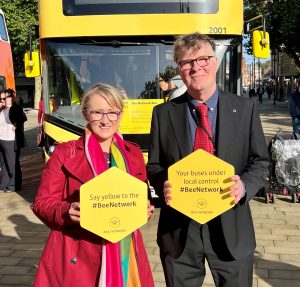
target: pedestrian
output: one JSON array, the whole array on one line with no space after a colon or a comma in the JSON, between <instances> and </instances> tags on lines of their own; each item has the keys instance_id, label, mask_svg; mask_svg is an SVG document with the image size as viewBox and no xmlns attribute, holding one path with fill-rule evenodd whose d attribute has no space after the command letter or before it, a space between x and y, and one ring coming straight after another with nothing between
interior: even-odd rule
<instances>
[{"instance_id":1,"label":"pedestrian","mask_svg":"<svg viewBox=\"0 0 300 287\"><path fill-rule=\"evenodd\" d=\"M284 101L285 97L285 93L284 88L283 86L280 86L279 93L279 100L277 101L281 101L279 102Z\"/></svg>"},{"instance_id":2,"label":"pedestrian","mask_svg":"<svg viewBox=\"0 0 300 287\"><path fill-rule=\"evenodd\" d=\"M268 173L268 154L257 107L254 101L218 90L216 83L217 59L215 52L215 43L208 36L197 33L180 36L174 43L174 60L177 64L180 76L187 87L187 92L173 101L160 104L153 109L149 147L149 157L147 165L148 179L162 201L157 236L157 241L160 248L160 254L167 287L198 287L202 285L205 275L205 259L210 267L216 286L252 286L255 239L254 231L249 204L249 200L263 187L264 181ZM236 175L231 177L233 184L230 188L235 206L229 210L205 224L200 224L177 211L169 206L172 196L172 182L168 181L168 168L172 165L198 148L202 148L234 166Z\"/></svg>"},{"instance_id":3,"label":"pedestrian","mask_svg":"<svg viewBox=\"0 0 300 287\"><path fill-rule=\"evenodd\" d=\"M23 110L21 106L16 103L16 98L15 93L12 89L8 89L5 91L6 95L6 101L8 102L8 106L11 102L11 106L9 112L9 118L12 124L14 125L15 129L15 152L16 156L15 169L15 190L18 191L22 189L22 172L21 168L20 159L21 148L25 147L26 146L26 142L24 132L24 124L27 119L26 115Z\"/></svg>"},{"instance_id":4,"label":"pedestrian","mask_svg":"<svg viewBox=\"0 0 300 287\"><path fill-rule=\"evenodd\" d=\"M43 128L44 118L44 105L43 96L41 96L39 103L38 111L38 115L37 122L38 120L37 138L37 146L40 147L44 147L44 132Z\"/></svg>"},{"instance_id":5,"label":"pedestrian","mask_svg":"<svg viewBox=\"0 0 300 287\"><path fill-rule=\"evenodd\" d=\"M166 81L161 78L160 77L159 83L161 90L165 92L169 92L167 94L168 100L171 100L181 95L186 92L186 87L181 78L180 75L175 75L173 78L167 81Z\"/></svg>"},{"instance_id":6,"label":"pedestrian","mask_svg":"<svg viewBox=\"0 0 300 287\"><path fill-rule=\"evenodd\" d=\"M266 91L267 91L268 98L269 102L271 100L272 90L271 84L268 84Z\"/></svg>"},{"instance_id":7,"label":"pedestrian","mask_svg":"<svg viewBox=\"0 0 300 287\"><path fill-rule=\"evenodd\" d=\"M263 87L259 87L257 90L257 92L260 104L261 103L263 103L263 99L264 89Z\"/></svg>"},{"instance_id":8,"label":"pedestrian","mask_svg":"<svg viewBox=\"0 0 300 287\"><path fill-rule=\"evenodd\" d=\"M300 81L298 81L296 85L296 91L290 95L288 102L288 106L289 112L292 118L292 120L293 132L298 134L299 136L300 134Z\"/></svg>"},{"instance_id":9,"label":"pedestrian","mask_svg":"<svg viewBox=\"0 0 300 287\"><path fill-rule=\"evenodd\" d=\"M112 166L116 166L143 181L147 182L145 165L142 153L137 145L123 140L118 131L124 104L119 90L109 85L99 83L89 89L83 97L81 106L83 115L87 122L85 133L80 139L57 145L53 154L46 164L32 209L35 214L47 225L52 229L40 261L35 280L34 286L70 286L74 287L91 286L95 287L118 286L133 286L150 287L154 286L150 267L140 231L136 230L118 243L111 243L80 227L80 215L79 190L81 185L97 176ZM148 217L150 217L153 211L154 206L148 205ZM101 217L98 222L101 224Z\"/></svg>"},{"instance_id":10,"label":"pedestrian","mask_svg":"<svg viewBox=\"0 0 300 287\"><path fill-rule=\"evenodd\" d=\"M249 89L249 99L253 99L254 96L255 98L255 90L253 87Z\"/></svg>"},{"instance_id":11,"label":"pedestrian","mask_svg":"<svg viewBox=\"0 0 300 287\"><path fill-rule=\"evenodd\" d=\"M15 165L16 161L15 144L15 127L11 122L9 118L9 111L11 107L11 98L6 99L6 94L3 89L0 93L1 104L0 121L0 149L1 157L0 155L1 165L1 170L0 189L6 192L15 192Z\"/></svg>"}]
</instances>

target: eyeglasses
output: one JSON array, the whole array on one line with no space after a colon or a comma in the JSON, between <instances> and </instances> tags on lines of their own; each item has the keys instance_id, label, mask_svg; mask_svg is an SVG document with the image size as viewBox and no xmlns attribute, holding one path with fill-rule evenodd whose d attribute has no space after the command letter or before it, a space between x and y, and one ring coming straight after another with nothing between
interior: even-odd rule
<instances>
[{"instance_id":1,"label":"eyeglasses","mask_svg":"<svg viewBox=\"0 0 300 287\"><path fill-rule=\"evenodd\" d=\"M0 98L0 101L3 101L7 98L3 97L5 98Z\"/></svg>"},{"instance_id":2,"label":"eyeglasses","mask_svg":"<svg viewBox=\"0 0 300 287\"><path fill-rule=\"evenodd\" d=\"M104 116L105 115L106 115L109 121L117 121L119 119L121 112L117 111L106 112L106 113L98 111L91 111L89 113L92 121L93 120L102 120Z\"/></svg>"},{"instance_id":3,"label":"eyeglasses","mask_svg":"<svg viewBox=\"0 0 300 287\"><path fill-rule=\"evenodd\" d=\"M216 56L201 56L194 59L185 60L178 62L178 64L182 71L183 70L188 70L192 68L195 61L197 63L199 67L204 67L209 65L211 57L212 58Z\"/></svg>"}]
</instances>

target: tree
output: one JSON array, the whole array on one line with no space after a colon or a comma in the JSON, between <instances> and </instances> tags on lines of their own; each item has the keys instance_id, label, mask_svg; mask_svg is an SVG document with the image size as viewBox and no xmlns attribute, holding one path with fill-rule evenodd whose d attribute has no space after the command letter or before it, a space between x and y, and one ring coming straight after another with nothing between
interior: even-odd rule
<instances>
[{"instance_id":1,"label":"tree","mask_svg":"<svg viewBox=\"0 0 300 287\"><path fill-rule=\"evenodd\" d=\"M300 27L300 0L270 0L266 1L250 0L245 0L244 6L245 10L244 19L248 20L258 15L264 15L266 22L266 29L270 35L270 42L271 50L285 52L294 59L296 65L300 68L300 39L299 35ZM245 43L246 52L251 53L251 44L250 39Z\"/></svg>"},{"instance_id":2,"label":"tree","mask_svg":"<svg viewBox=\"0 0 300 287\"><path fill-rule=\"evenodd\" d=\"M31 23L36 24L38 23L38 0L1 0L1 9L4 11L9 35L11 44L14 63L14 70L16 74L24 73L24 64L23 62L24 54L29 48L29 42L28 38L29 26ZM35 41L34 46L36 47L38 41Z\"/></svg>"},{"instance_id":3,"label":"tree","mask_svg":"<svg viewBox=\"0 0 300 287\"><path fill-rule=\"evenodd\" d=\"M300 39L299 35L300 27L300 0L274 0L268 2L265 7L264 12L266 19L267 29L270 34L270 39L271 49L286 52L290 57L294 59L296 65L300 68Z\"/></svg>"}]
</instances>

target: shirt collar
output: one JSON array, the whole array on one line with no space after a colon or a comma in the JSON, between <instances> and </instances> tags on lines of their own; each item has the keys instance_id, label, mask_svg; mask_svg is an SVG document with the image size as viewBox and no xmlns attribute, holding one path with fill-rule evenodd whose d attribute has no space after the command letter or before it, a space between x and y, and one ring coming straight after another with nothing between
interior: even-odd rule
<instances>
[{"instance_id":1,"label":"shirt collar","mask_svg":"<svg viewBox=\"0 0 300 287\"><path fill-rule=\"evenodd\" d=\"M218 101L219 95L219 91L217 88L216 90L213 94L208 100L204 102L208 107L209 111L212 113L216 108ZM193 98L188 94L188 102L192 104L195 108L200 102L197 100L196 100Z\"/></svg>"}]
</instances>

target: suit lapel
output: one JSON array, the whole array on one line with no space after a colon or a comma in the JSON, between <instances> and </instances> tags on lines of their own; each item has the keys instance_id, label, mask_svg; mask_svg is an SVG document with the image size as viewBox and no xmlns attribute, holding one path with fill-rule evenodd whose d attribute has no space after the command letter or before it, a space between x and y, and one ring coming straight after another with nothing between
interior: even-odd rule
<instances>
[{"instance_id":1,"label":"suit lapel","mask_svg":"<svg viewBox=\"0 0 300 287\"><path fill-rule=\"evenodd\" d=\"M189 124L187 114L188 109L186 96L185 96L178 98L170 103L169 115L170 119L171 125L173 129L177 144L179 148L181 154L181 158L186 156L192 152L192 148L191 141Z\"/></svg>"},{"instance_id":2,"label":"suit lapel","mask_svg":"<svg viewBox=\"0 0 300 287\"><path fill-rule=\"evenodd\" d=\"M229 95L221 91L220 94L218 103L217 132L217 156L222 159L226 159L226 151L231 148L232 139L234 139L236 132L235 127L234 129L236 118L236 113L239 107L234 106Z\"/></svg>"}]
</instances>

